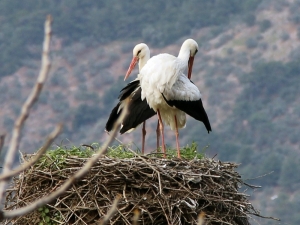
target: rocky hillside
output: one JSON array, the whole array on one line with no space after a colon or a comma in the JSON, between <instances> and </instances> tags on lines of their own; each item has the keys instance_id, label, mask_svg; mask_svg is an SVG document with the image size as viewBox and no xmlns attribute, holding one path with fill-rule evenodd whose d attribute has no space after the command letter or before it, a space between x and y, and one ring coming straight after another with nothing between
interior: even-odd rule
<instances>
[{"instance_id":1,"label":"rocky hillside","mask_svg":"<svg viewBox=\"0 0 300 225\"><path fill-rule=\"evenodd\" d=\"M98 43L84 42L76 43L66 46L60 38L55 35L52 47L52 67L50 77L39 103L33 111L28 122L33 125L27 127L22 149L26 150L35 149L42 138L51 128L55 122L62 120L66 123L65 136L74 144L93 141L102 140L103 132L102 128L120 88L126 84L122 80L132 57L132 47L144 39L126 42L113 42L103 45ZM176 55L184 38L192 37L199 42L200 50L196 57L196 61L194 69L193 80L199 87L203 94L204 104L208 111L213 128L216 132L230 114L237 98L243 88L239 78L243 74L252 71L253 65L260 62L278 61L287 62L298 58L297 51L300 45L298 37L298 25L296 16L291 13L297 3L279 3L271 5L265 0L258 8L255 13L247 16L238 21L234 17L228 25L195 30L189 35L163 48L154 48L150 45L152 56L161 52L168 52ZM38 60L26 59L25 65L10 76L2 78L0 86L1 100L5 105L1 111L1 130L10 131L13 121L19 113L20 106L29 92L37 76L40 64ZM42 123L46 126L33 126Z\"/></svg>"},{"instance_id":2,"label":"rocky hillside","mask_svg":"<svg viewBox=\"0 0 300 225\"><path fill-rule=\"evenodd\" d=\"M299 142L298 135L300 131L299 85L300 33L300 1L271 1L265 0L260 3L257 8L244 14L230 17L228 23L201 28L194 28L193 31L163 47L158 47L149 42L152 56L161 52L177 54L183 40L190 37L195 39L200 47L195 62L192 78L203 94L203 101L212 125L213 132L209 135L205 131L203 125L189 118L187 128L180 131L181 145L190 144L193 140L197 142L200 150L209 144L207 154L216 155L221 159L242 163L242 173L247 179L274 172L253 182L263 186L262 190L253 194L253 200L265 214L282 218L285 223L296 224L300 222L296 214L300 209L298 188L300 184L299 177L295 177L294 169L299 167ZM56 145L77 145L103 141L106 137L104 126L110 112L115 103L119 90L127 83L122 80L132 57L132 49L138 42L146 42L145 38L123 41L115 41L103 44L88 38L79 42L67 43L58 34L54 34L52 46L52 67L50 76L39 102L34 108L24 130L20 151L34 152L57 122L63 121L65 125L64 133L56 141ZM9 133L24 101L39 71L39 60L29 58L24 61L24 65L11 75L2 78L0 85L0 130ZM155 137L156 119L152 118L147 124L148 130L146 143L148 152L155 147ZM119 138L124 142L140 146L140 127L137 131ZM167 128L167 144L173 146L174 134ZM261 221L261 224L274 224L274 221ZM32 47L35 52L41 47ZM133 79L137 71L132 74Z\"/></svg>"}]
</instances>

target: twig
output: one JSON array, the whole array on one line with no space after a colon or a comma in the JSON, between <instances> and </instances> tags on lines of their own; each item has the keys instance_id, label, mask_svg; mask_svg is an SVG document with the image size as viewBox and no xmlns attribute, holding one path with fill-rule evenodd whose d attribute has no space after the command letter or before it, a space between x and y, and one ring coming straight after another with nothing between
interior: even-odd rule
<instances>
[{"instance_id":1,"label":"twig","mask_svg":"<svg viewBox=\"0 0 300 225\"><path fill-rule=\"evenodd\" d=\"M270 216L270 217L260 215L260 214L255 213L251 213L251 214L261 218L268 219L277 220L275 221L280 221L280 219L273 217Z\"/></svg>"},{"instance_id":2,"label":"twig","mask_svg":"<svg viewBox=\"0 0 300 225\"><path fill-rule=\"evenodd\" d=\"M0 181L2 180L6 180L29 168L31 166L35 164L46 151L49 148L53 141L59 134L62 130L63 125L62 124L58 124L55 129L48 137L45 143L37 153L37 154L28 161L24 163L12 171L10 171L4 174L0 175Z\"/></svg>"},{"instance_id":3,"label":"twig","mask_svg":"<svg viewBox=\"0 0 300 225\"><path fill-rule=\"evenodd\" d=\"M94 149L95 148L91 145L86 144L82 144L81 146L91 148L93 151Z\"/></svg>"},{"instance_id":4,"label":"twig","mask_svg":"<svg viewBox=\"0 0 300 225\"><path fill-rule=\"evenodd\" d=\"M129 148L127 149L133 153L145 163L154 171L158 174L159 177L160 175L159 171L160 173L161 172L165 175L167 174L162 171L160 171L157 170L152 166L142 157L134 151L131 149ZM191 191L189 190L182 184L172 177L169 177L173 180L179 185L183 188L189 192ZM194 195L192 192L191 194L194 196Z\"/></svg>"},{"instance_id":5,"label":"twig","mask_svg":"<svg viewBox=\"0 0 300 225\"><path fill-rule=\"evenodd\" d=\"M159 184L159 193L162 194L162 187L160 174L158 171L157 173Z\"/></svg>"},{"instance_id":6,"label":"twig","mask_svg":"<svg viewBox=\"0 0 300 225\"><path fill-rule=\"evenodd\" d=\"M157 155L163 155L166 154L164 155L168 156L172 157L173 155L168 153L164 154L166 153L160 152L152 152L147 154L144 156Z\"/></svg>"},{"instance_id":7,"label":"twig","mask_svg":"<svg viewBox=\"0 0 300 225\"><path fill-rule=\"evenodd\" d=\"M132 218L132 224L134 225L138 225L138 221L141 213L140 214L140 210L136 208L135 210L134 208L133 214L134 214Z\"/></svg>"},{"instance_id":8,"label":"twig","mask_svg":"<svg viewBox=\"0 0 300 225\"><path fill-rule=\"evenodd\" d=\"M51 63L49 57L49 53L51 34L51 30L52 16L48 14L45 24L45 36L43 46L42 60L42 64L40 72L36 83L27 99L23 105L21 111L20 115L16 121L14 127L10 144L6 155L4 164L3 173L4 174L11 170L13 165L13 161L17 151L21 137L21 131L24 125L25 121L29 117L29 112L33 105L37 100L40 94L49 72L50 67ZM0 203L2 200L6 184L6 181L0 183Z\"/></svg>"},{"instance_id":9,"label":"twig","mask_svg":"<svg viewBox=\"0 0 300 225\"><path fill-rule=\"evenodd\" d=\"M212 158L213 159L217 156L217 152Z\"/></svg>"},{"instance_id":10,"label":"twig","mask_svg":"<svg viewBox=\"0 0 300 225\"><path fill-rule=\"evenodd\" d=\"M258 186L249 184L245 182L243 182L243 184L253 189L257 188L261 188L263 186Z\"/></svg>"},{"instance_id":11,"label":"twig","mask_svg":"<svg viewBox=\"0 0 300 225\"><path fill-rule=\"evenodd\" d=\"M119 196L118 194L113 202L111 207L107 213L104 217L102 221L98 224L101 225L106 225L113 216L117 210L117 206L121 198L120 194Z\"/></svg>"},{"instance_id":12,"label":"twig","mask_svg":"<svg viewBox=\"0 0 300 225\"><path fill-rule=\"evenodd\" d=\"M5 134L1 134L0 137L0 154L1 156L1 152L4 145L5 139Z\"/></svg>"},{"instance_id":13,"label":"twig","mask_svg":"<svg viewBox=\"0 0 300 225\"><path fill-rule=\"evenodd\" d=\"M106 150L109 145L113 140L116 134L117 134L118 128L124 119L127 114L128 110L128 100L125 104L121 114L117 121L115 123L110 137L103 145L93 157L87 161L85 165L72 176L55 191L50 194L49 195L39 199L32 203L24 207L16 209L17 210L8 211L6 210L0 211L0 221L4 219L12 218L27 214L40 207L52 201L58 197L71 187L75 182L81 178L86 174L87 174L92 166L97 162L100 157Z\"/></svg>"},{"instance_id":14,"label":"twig","mask_svg":"<svg viewBox=\"0 0 300 225\"><path fill-rule=\"evenodd\" d=\"M129 148L127 149L133 153L145 163L154 171L156 172L160 172L157 170L147 162L147 161L134 151L131 149Z\"/></svg>"},{"instance_id":15,"label":"twig","mask_svg":"<svg viewBox=\"0 0 300 225\"><path fill-rule=\"evenodd\" d=\"M123 223L128 225L133 224L134 209L140 210L140 217L138 222L146 224L176 224L188 222L197 224L198 216L201 211L206 212L205 223L210 224L231 224L237 218L241 218L241 223L248 224L246 220L260 214L251 204L245 194L238 192L237 185L241 182L240 176L234 169L234 164L217 162L206 158L192 162L186 161L169 160L157 158L149 158L141 156L147 163L137 157L122 159L111 158L104 156L90 169L88 174L73 185L75 191L69 190L65 192L46 206L51 208L49 214L59 213L61 217L57 222L61 224L71 223L78 224L85 224L100 223L99 219L103 219L111 207L116 195L120 194L122 198L118 205L118 210L110 219L108 223L115 224ZM54 160L37 165L30 170L26 170L22 176L15 180L14 188L7 190L7 203L6 210L11 210L23 207L46 195L45 193L51 193L57 189L87 162L87 157L70 156L63 159L64 163L56 169ZM40 219L39 214L33 212L15 219L6 221L6 223L31 224L31 221ZM149 164L158 171L160 171L162 194L159 193L159 180L154 170L150 168ZM211 175L221 175L217 178L202 176L202 174ZM194 173L199 173L199 179L195 179ZM178 182L187 188L186 190ZM179 171L187 171L184 173Z\"/></svg>"},{"instance_id":16,"label":"twig","mask_svg":"<svg viewBox=\"0 0 300 225\"><path fill-rule=\"evenodd\" d=\"M249 178L245 179L245 181L250 180L255 180L259 178L262 178L271 174L275 172L273 171L270 172L259 176L253 178Z\"/></svg>"},{"instance_id":17,"label":"twig","mask_svg":"<svg viewBox=\"0 0 300 225\"><path fill-rule=\"evenodd\" d=\"M204 225L204 220L205 222L204 218L205 220L205 213L203 211L199 214L198 218L197 225Z\"/></svg>"}]
</instances>

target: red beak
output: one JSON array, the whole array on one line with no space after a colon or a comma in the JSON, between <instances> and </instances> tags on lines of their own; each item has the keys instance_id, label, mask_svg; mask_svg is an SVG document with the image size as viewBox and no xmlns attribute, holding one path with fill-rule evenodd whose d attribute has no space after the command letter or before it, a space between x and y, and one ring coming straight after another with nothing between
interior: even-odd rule
<instances>
[{"instance_id":1,"label":"red beak","mask_svg":"<svg viewBox=\"0 0 300 225\"><path fill-rule=\"evenodd\" d=\"M194 60L194 56L190 56L188 63L188 79L191 79L193 64Z\"/></svg>"},{"instance_id":2,"label":"red beak","mask_svg":"<svg viewBox=\"0 0 300 225\"><path fill-rule=\"evenodd\" d=\"M132 61L131 62L127 72L125 76L124 81L128 78L132 71L135 67L137 62L138 62L139 58L137 57L133 57Z\"/></svg>"}]
</instances>

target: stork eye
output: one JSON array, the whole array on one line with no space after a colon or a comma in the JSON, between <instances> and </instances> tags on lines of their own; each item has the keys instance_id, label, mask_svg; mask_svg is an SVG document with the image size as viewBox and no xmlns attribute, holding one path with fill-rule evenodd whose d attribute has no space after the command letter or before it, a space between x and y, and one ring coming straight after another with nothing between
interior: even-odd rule
<instances>
[{"instance_id":1,"label":"stork eye","mask_svg":"<svg viewBox=\"0 0 300 225\"><path fill-rule=\"evenodd\" d=\"M198 51L198 49L196 49L195 54L196 55Z\"/></svg>"},{"instance_id":2,"label":"stork eye","mask_svg":"<svg viewBox=\"0 0 300 225\"><path fill-rule=\"evenodd\" d=\"M141 52L141 51L140 49L137 53L138 56Z\"/></svg>"}]
</instances>

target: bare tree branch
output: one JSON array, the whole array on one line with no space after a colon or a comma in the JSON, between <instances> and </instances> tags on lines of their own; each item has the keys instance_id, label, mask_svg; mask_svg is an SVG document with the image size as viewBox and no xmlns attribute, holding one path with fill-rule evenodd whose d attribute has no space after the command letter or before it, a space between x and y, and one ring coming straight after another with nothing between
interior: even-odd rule
<instances>
[{"instance_id":1,"label":"bare tree branch","mask_svg":"<svg viewBox=\"0 0 300 225\"><path fill-rule=\"evenodd\" d=\"M4 174L11 170L13 165L13 161L17 151L21 137L21 129L23 128L25 120L29 117L29 111L37 100L42 89L45 81L49 72L50 67L51 63L49 57L49 53L51 34L51 30L52 16L48 15L45 24L45 36L43 46L42 60L42 64L40 72L34 87L33 87L32 91L23 105L21 111L21 113L17 120L16 120L12 134L12 136L5 160L4 164L3 173ZM4 195L5 188L6 182L2 181L0 184L0 203Z\"/></svg>"},{"instance_id":2,"label":"bare tree branch","mask_svg":"<svg viewBox=\"0 0 300 225\"><path fill-rule=\"evenodd\" d=\"M197 225L204 225L205 219L205 214L203 211L199 214L198 218Z\"/></svg>"},{"instance_id":3,"label":"bare tree branch","mask_svg":"<svg viewBox=\"0 0 300 225\"><path fill-rule=\"evenodd\" d=\"M117 210L117 206L121 198L121 196L119 195L117 195L111 207L107 213L104 217L102 221L98 224L101 225L106 225L109 221L110 219L114 214Z\"/></svg>"},{"instance_id":4,"label":"bare tree branch","mask_svg":"<svg viewBox=\"0 0 300 225\"><path fill-rule=\"evenodd\" d=\"M136 208L136 210L135 208L133 212L134 214L132 218L132 225L138 225L138 221L140 217L141 213L139 209Z\"/></svg>"},{"instance_id":5,"label":"bare tree branch","mask_svg":"<svg viewBox=\"0 0 300 225\"><path fill-rule=\"evenodd\" d=\"M5 134L1 134L0 137L0 154L1 156L1 152L4 145L5 139Z\"/></svg>"},{"instance_id":6,"label":"bare tree branch","mask_svg":"<svg viewBox=\"0 0 300 225\"><path fill-rule=\"evenodd\" d=\"M45 144L42 146L35 156L28 161L24 163L12 171L10 171L1 175L0 176L0 181L2 180L6 180L12 177L25 170L36 163L47 150L50 146L54 140L59 134L62 130L63 125L62 124L58 124L55 129L48 137Z\"/></svg>"},{"instance_id":7,"label":"bare tree branch","mask_svg":"<svg viewBox=\"0 0 300 225\"><path fill-rule=\"evenodd\" d=\"M92 158L88 160L86 164L72 176L63 184L55 191L44 197L24 207L14 210L9 211L5 210L0 211L0 221L4 219L12 218L27 214L40 207L52 201L58 197L71 187L75 182L81 178L86 174L87 174L92 166L97 162L100 157L106 150L109 145L114 139L114 138L118 131L118 129L120 125L124 119L127 114L128 110L128 102L127 100L120 116L114 125L110 138L109 138Z\"/></svg>"}]
</instances>

